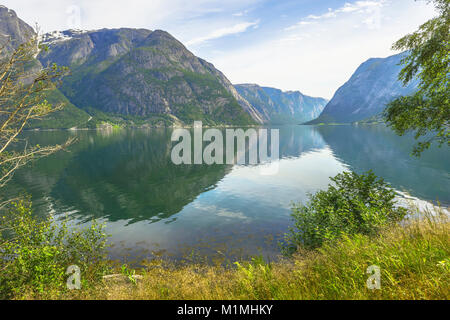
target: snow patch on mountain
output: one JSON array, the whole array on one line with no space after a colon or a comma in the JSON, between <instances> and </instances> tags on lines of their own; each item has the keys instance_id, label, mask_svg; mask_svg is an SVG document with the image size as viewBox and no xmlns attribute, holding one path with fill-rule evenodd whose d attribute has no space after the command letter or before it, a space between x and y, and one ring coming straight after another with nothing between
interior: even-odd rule
<instances>
[{"instance_id":1,"label":"snow patch on mountain","mask_svg":"<svg viewBox=\"0 0 450 320\"><path fill-rule=\"evenodd\" d=\"M62 31L55 31L47 33L42 35L40 41L41 39L42 43L47 44L47 45L70 40L76 37L77 36L90 32L92 32L88 30L73 29Z\"/></svg>"}]
</instances>

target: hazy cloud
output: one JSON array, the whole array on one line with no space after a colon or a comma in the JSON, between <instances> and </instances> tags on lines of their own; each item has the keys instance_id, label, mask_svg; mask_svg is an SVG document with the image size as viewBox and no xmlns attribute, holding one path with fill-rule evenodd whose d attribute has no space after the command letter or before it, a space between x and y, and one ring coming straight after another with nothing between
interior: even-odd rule
<instances>
[{"instance_id":1,"label":"hazy cloud","mask_svg":"<svg viewBox=\"0 0 450 320\"><path fill-rule=\"evenodd\" d=\"M241 33L247 31L251 27L257 27L259 20L254 22L244 22L233 25L233 26L221 28L213 31L203 36L187 41L186 45L197 45L204 42L215 39L221 38L225 36Z\"/></svg>"}]
</instances>

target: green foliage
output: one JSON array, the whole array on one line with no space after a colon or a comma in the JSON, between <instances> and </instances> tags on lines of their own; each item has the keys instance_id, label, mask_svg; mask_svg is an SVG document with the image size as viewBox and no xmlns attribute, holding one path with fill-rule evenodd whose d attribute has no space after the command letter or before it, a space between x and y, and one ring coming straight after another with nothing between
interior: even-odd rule
<instances>
[{"instance_id":1,"label":"green foliage","mask_svg":"<svg viewBox=\"0 0 450 320\"><path fill-rule=\"evenodd\" d=\"M385 122L383 117L382 114L377 114L377 115L370 117L360 121L355 122L353 123L358 125L360 124L367 125L373 125L384 124Z\"/></svg>"},{"instance_id":2,"label":"green foliage","mask_svg":"<svg viewBox=\"0 0 450 320\"><path fill-rule=\"evenodd\" d=\"M169 127L174 124L174 118L169 115L165 114L150 114L144 117L136 115L130 115L111 113L106 112L90 107L84 108L92 117L91 121L88 122L87 127L93 129L98 127L103 124L108 123L116 127L138 127L142 126Z\"/></svg>"},{"instance_id":3,"label":"green foliage","mask_svg":"<svg viewBox=\"0 0 450 320\"><path fill-rule=\"evenodd\" d=\"M404 66L398 77L405 85L416 77L420 80L418 92L411 96L397 98L389 104L385 112L385 117L389 125L401 136L409 131L415 132L416 140L425 136L425 141L419 141L412 154L418 156L434 142L437 142L439 146L446 144L450 146L450 33L450 0L432 0L439 12L439 16L426 22L415 33L405 36L394 44L393 49L398 50L409 50L409 54L402 62Z\"/></svg>"},{"instance_id":4,"label":"green foliage","mask_svg":"<svg viewBox=\"0 0 450 320\"><path fill-rule=\"evenodd\" d=\"M252 258L250 262L244 263L235 262L237 269L238 281L240 289L246 296L248 298L256 300L262 300L269 296L277 296L277 287L272 283L276 281L272 269L272 265L264 261L262 256Z\"/></svg>"},{"instance_id":5,"label":"green foliage","mask_svg":"<svg viewBox=\"0 0 450 320\"><path fill-rule=\"evenodd\" d=\"M449 224L448 216L443 210L434 208L435 212L422 212L413 207L413 217L407 217L404 224L385 229L374 237L362 235L345 236L338 241L327 243L316 252L311 253L306 259L302 259L303 252L298 254L296 264L296 279L291 281L297 283L297 290L300 294L302 299L393 299L397 300L410 299L440 299L447 300L449 296L450 270L448 263L450 252ZM381 290L370 290L366 288L366 282L368 278L367 269L371 265L379 266L381 273Z\"/></svg>"},{"instance_id":6,"label":"green foliage","mask_svg":"<svg viewBox=\"0 0 450 320\"><path fill-rule=\"evenodd\" d=\"M407 209L395 206L395 192L382 179L378 179L370 170L367 174L359 175L353 172L346 172L338 175L331 180L335 183L329 186L326 191L319 191L314 195L310 195L310 199L307 205L298 204L293 206L293 212L294 226L286 236L286 241L284 249L285 253L292 253L299 247L310 249L320 247L326 242L334 240L346 235L362 234L367 235L375 235L384 225L399 221L407 214Z\"/></svg>"},{"instance_id":7,"label":"green foliage","mask_svg":"<svg viewBox=\"0 0 450 320\"><path fill-rule=\"evenodd\" d=\"M137 282L135 277L136 273L137 272L133 269L131 269L126 265L125 264L121 266L121 274L127 277L129 281L135 285L137 285Z\"/></svg>"},{"instance_id":8,"label":"green foliage","mask_svg":"<svg viewBox=\"0 0 450 320\"><path fill-rule=\"evenodd\" d=\"M89 228L79 231L69 231L65 222L58 223L50 217L40 221L33 217L29 202L21 201L13 204L12 210L6 215L1 218L2 234L0 234L0 298L19 298L29 296L43 298L56 295L65 292L67 278L66 271L69 266L75 265L81 269L81 287L88 287L100 279L106 270L106 236L101 225L94 223Z\"/></svg>"},{"instance_id":9,"label":"green foliage","mask_svg":"<svg viewBox=\"0 0 450 320\"><path fill-rule=\"evenodd\" d=\"M89 114L73 105L58 89L46 92L46 100L52 105L64 104L64 108L46 115L44 118L36 120L31 120L26 127L28 129L68 129L74 127L79 127L83 128L87 126L90 118Z\"/></svg>"}]
</instances>

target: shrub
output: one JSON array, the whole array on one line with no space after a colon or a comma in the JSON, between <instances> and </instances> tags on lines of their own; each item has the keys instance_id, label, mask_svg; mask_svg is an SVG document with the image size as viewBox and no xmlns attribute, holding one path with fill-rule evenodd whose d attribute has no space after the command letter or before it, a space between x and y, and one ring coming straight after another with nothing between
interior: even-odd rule
<instances>
[{"instance_id":1,"label":"shrub","mask_svg":"<svg viewBox=\"0 0 450 320\"><path fill-rule=\"evenodd\" d=\"M103 226L94 222L89 228L82 230L69 231L65 222L57 223L51 216L39 221L32 216L31 205L24 200L13 204L13 208L7 215L2 217L0 239L0 299L30 297L44 298L55 297L65 292L67 278L66 271L69 266L76 265L81 269L81 287L87 287L99 280L106 270L106 236L103 230Z\"/></svg>"},{"instance_id":2,"label":"shrub","mask_svg":"<svg viewBox=\"0 0 450 320\"><path fill-rule=\"evenodd\" d=\"M286 236L284 249L285 253L292 253L300 246L304 248L311 249L322 246L324 242L336 239L346 235L353 235L357 234L370 235L376 234L382 226L402 220L407 213L407 209L395 206L395 191L386 184L381 178L377 178L372 171L365 174L359 175L353 172L342 173L331 179L334 183L329 185L327 190L318 192L314 195L309 195L309 201L306 205L294 204L292 210L294 225Z\"/></svg>"}]
</instances>

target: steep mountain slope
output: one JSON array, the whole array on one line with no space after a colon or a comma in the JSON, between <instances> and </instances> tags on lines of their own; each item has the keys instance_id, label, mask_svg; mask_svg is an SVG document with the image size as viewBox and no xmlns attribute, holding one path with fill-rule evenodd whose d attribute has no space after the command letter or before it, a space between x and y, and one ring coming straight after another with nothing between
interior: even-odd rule
<instances>
[{"instance_id":1,"label":"steep mountain slope","mask_svg":"<svg viewBox=\"0 0 450 320\"><path fill-rule=\"evenodd\" d=\"M43 41L49 46L49 50L38 57L43 64L51 62L69 66L73 72L65 81L61 90L74 105L83 108L94 108L108 113L126 115L135 115L147 118L157 115L168 115L187 123L197 120L202 120L208 124L250 124L262 122L262 117L247 101L240 96L226 77L211 64L193 55L178 41L168 33L160 30L152 31L141 29L102 29L102 30L82 32L72 30L46 35Z\"/></svg>"},{"instance_id":2,"label":"steep mountain slope","mask_svg":"<svg viewBox=\"0 0 450 320\"><path fill-rule=\"evenodd\" d=\"M322 98L316 98L307 96L298 91L292 91L284 92L278 89L266 87L261 87L255 84L241 84L235 86L236 90L251 104L256 108L263 117L265 122L276 124L303 123L315 119L320 115L325 106L328 101Z\"/></svg>"},{"instance_id":3,"label":"steep mountain slope","mask_svg":"<svg viewBox=\"0 0 450 320\"><path fill-rule=\"evenodd\" d=\"M311 124L324 123L349 123L366 119L380 114L385 108L387 103L399 96L408 95L417 90L417 80L411 82L405 87L398 79L398 75L402 67L400 63L404 53L384 58L370 59L361 65L352 76L349 81L339 88L332 99L327 105L318 119L311 122Z\"/></svg>"},{"instance_id":4,"label":"steep mountain slope","mask_svg":"<svg viewBox=\"0 0 450 320\"><path fill-rule=\"evenodd\" d=\"M76 127L83 128L87 127L91 118L89 114L73 105L58 89L47 92L46 97L47 101L54 106L58 106L63 103L63 109L48 114L45 118L37 120L33 120L28 123L27 128L30 129L67 129Z\"/></svg>"},{"instance_id":5,"label":"steep mountain slope","mask_svg":"<svg viewBox=\"0 0 450 320\"><path fill-rule=\"evenodd\" d=\"M17 16L14 10L9 9L2 5L0 5L0 45L5 48L2 51L2 55L7 52L11 52L14 48L23 43L26 42L29 37L35 34L34 29L27 24Z\"/></svg>"},{"instance_id":6,"label":"steep mountain slope","mask_svg":"<svg viewBox=\"0 0 450 320\"><path fill-rule=\"evenodd\" d=\"M49 115L43 120L29 122L27 128L70 128L76 126L85 124L89 120L89 115L85 112L77 108L67 100L67 98L58 90L48 91L46 98L50 103L55 105L64 104L65 108ZM0 50L0 57L4 57L12 53L13 50L30 39L35 33L34 29L18 17L14 11L0 5L0 46L2 46L2 50ZM42 68L41 64L37 59L29 65L27 71L31 74L39 72Z\"/></svg>"}]
</instances>

